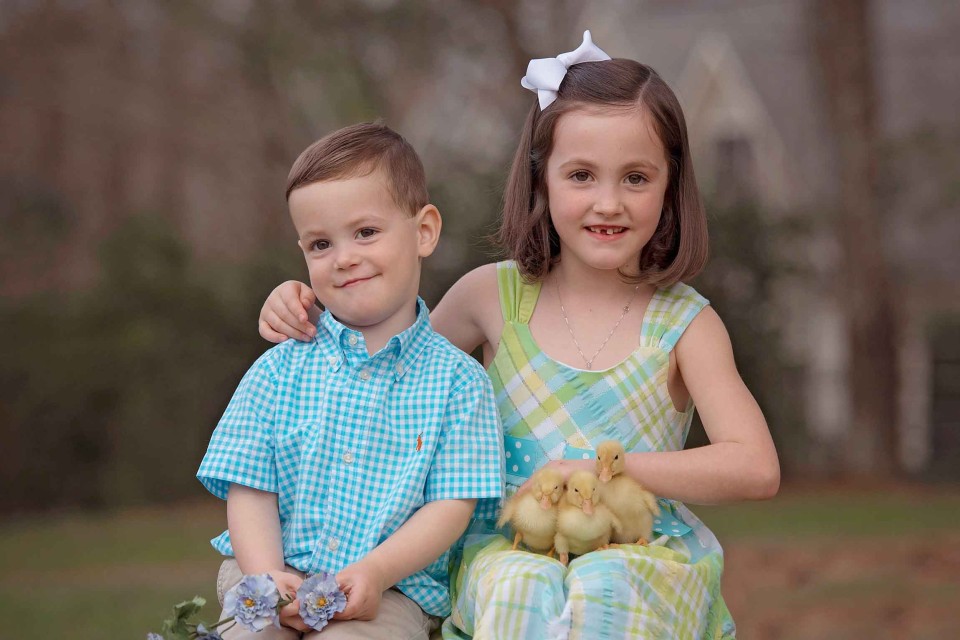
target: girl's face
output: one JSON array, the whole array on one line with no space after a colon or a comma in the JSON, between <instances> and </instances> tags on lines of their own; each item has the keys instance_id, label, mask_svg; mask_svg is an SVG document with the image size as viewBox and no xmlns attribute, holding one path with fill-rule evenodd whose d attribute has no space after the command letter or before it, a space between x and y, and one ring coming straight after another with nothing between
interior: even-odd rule
<instances>
[{"instance_id":1,"label":"girl's face","mask_svg":"<svg viewBox=\"0 0 960 640\"><path fill-rule=\"evenodd\" d=\"M621 268L628 274L637 274L638 256L657 228L669 179L668 164L665 151L647 114L635 109L621 111L575 110L561 116L555 125L553 149L547 161L546 178L551 218L559 236L562 260L566 262L573 260L593 269L610 270Z\"/></svg>"}]
</instances>

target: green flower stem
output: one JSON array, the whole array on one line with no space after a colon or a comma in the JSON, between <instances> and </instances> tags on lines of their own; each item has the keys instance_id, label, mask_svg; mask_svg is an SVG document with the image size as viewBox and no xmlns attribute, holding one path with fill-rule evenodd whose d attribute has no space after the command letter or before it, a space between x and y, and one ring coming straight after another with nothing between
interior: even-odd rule
<instances>
[{"instance_id":1,"label":"green flower stem","mask_svg":"<svg viewBox=\"0 0 960 640\"><path fill-rule=\"evenodd\" d=\"M216 629L222 625L232 621L235 619L235 616L230 616L228 617L223 619L215 623L211 628Z\"/></svg>"}]
</instances>

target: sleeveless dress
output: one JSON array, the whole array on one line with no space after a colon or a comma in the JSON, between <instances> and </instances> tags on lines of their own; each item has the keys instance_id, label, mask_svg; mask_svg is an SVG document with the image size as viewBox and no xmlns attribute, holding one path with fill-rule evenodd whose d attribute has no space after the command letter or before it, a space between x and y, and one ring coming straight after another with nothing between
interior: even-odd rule
<instances>
[{"instance_id":1,"label":"sleeveless dress","mask_svg":"<svg viewBox=\"0 0 960 640\"><path fill-rule=\"evenodd\" d=\"M511 548L512 534L496 530L494 516L480 513L463 539L462 557L452 577L453 612L443 625L444 639L536 640L542 638L622 639L627 638L734 638L735 626L719 591L724 558L718 540L690 510L677 501L659 499L661 514L655 519L653 539L647 547L633 545L589 553L572 560L567 569L554 558ZM694 412L692 401L684 413L675 410L667 389L669 354L690 322L708 302L693 289L682 283L656 290L645 312L638 349L615 367L601 371L580 370L552 360L536 345L528 325L540 293L540 283L524 283L513 261L498 263L500 301L505 323L497 351L488 371L492 380L505 435L507 492L509 496L539 467L551 459L593 458L596 445L611 438L620 441L628 452L682 450Z\"/></svg>"}]
</instances>

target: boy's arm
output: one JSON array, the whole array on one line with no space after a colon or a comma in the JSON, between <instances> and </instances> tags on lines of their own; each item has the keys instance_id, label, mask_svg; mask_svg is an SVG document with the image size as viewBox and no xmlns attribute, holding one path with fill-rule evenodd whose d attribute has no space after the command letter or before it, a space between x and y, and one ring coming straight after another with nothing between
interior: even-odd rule
<instances>
[{"instance_id":1,"label":"boy's arm","mask_svg":"<svg viewBox=\"0 0 960 640\"><path fill-rule=\"evenodd\" d=\"M428 502L390 536L361 560L343 569L337 576L337 581L348 597L347 607L336 619L352 619L369 620L376 616L382 593L403 579L428 566L453 545L466 529L475 507L476 499L452 499Z\"/></svg>"},{"instance_id":2,"label":"boy's arm","mask_svg":"<svg viewBox=\"0 0 960 640\"><path fill-rule=\"evenodd\" d=\"M264 491L236 484L231 484L227 500L227 516L231 542L239 567L244 574L255 574L283 572L285 565L283 557L278 509L277 494Z\"/></svg>"},{"instance_id":3,"label":"boy's arm","mask_svg":"<svg viewBox=\"0 0 960 640\"><path fill-rule=\"evenodd\" d=\"M231 483L227 499L227 515L231 544L242 574L260 574L269 573L274 580L282 596L293 599L303 580L295 574L286 571L283 553L277 494ZM295 600L281 610L280 620L282 624L302 631L308 630L299 615L299 603Z\"/></svg>"}]
</instances>

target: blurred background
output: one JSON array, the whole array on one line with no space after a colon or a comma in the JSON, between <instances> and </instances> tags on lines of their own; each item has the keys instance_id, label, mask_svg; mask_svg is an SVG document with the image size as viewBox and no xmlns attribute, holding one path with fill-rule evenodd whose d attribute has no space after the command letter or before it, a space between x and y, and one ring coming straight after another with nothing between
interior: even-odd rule
<instances>
[{"instance_id":1,"label":"blurred background","mask_svg":"<svg viewBox=\"0 0 960 640\"><path fill-rule=\"evenodd\" d=\"M420 151L445 225L441 246L425 267L422 293L431 306L462 273L497 256L485 238L496 226L503 183L531 95L518 85L528 60L575 49L586 27L609 54L648 62L674 87L685 109L700 184L708 205L712 257L705 273L692 283L708 297L730 329L741 372L763 408L777 442L784 472L782 494L771 503L694 508L714 528L728 552L724 592L744 638L953 638L960 627L960 134L960 4L947 0L662 0L601 2L477 0L272 0L3 0L0 7L0 523L0 638L43 637L66 625L74 638L137 637L158 628L170 605L199 593L213 599L217 558L207 541L225 527L225 509L193 479L207 440L243 372L268 346L256 333L257 312L274 285L306 274L283 198L287 170L303 147L336 127L381 117ZM702 429L691 434L689 446L704 444Z\"/></svg>"}]
</instances>

